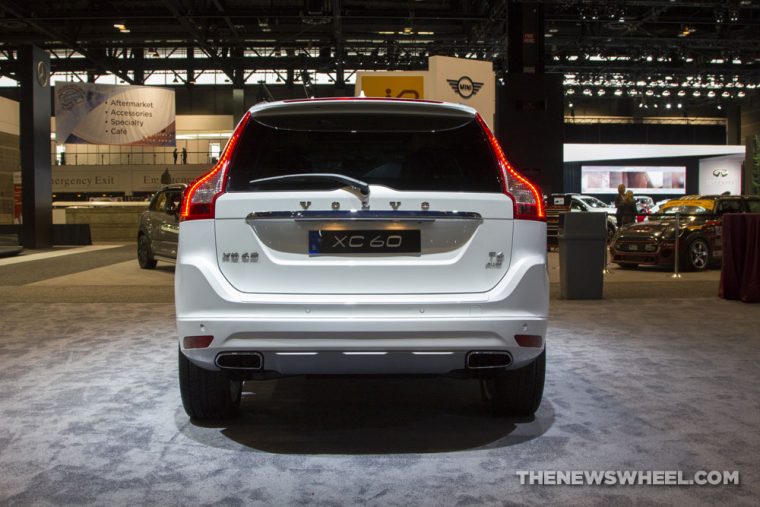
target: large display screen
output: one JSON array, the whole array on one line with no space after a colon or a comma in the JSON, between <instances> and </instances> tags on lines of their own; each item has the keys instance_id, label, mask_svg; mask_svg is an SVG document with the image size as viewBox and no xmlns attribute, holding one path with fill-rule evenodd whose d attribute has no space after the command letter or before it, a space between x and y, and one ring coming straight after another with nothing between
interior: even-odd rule
<instances>
[{"instance_id":1,"label":"large display screen","mask_svg":"<svg viewBox=\"0 0 760 507\"><path fill-rule=\"evenodd\" d=\"M622 183L626 188L636 194L652 195L661 194L685 194L686 166L581 166L581 191L585 194L616 194L618 185Z\"/></svg>"}]
</instances>

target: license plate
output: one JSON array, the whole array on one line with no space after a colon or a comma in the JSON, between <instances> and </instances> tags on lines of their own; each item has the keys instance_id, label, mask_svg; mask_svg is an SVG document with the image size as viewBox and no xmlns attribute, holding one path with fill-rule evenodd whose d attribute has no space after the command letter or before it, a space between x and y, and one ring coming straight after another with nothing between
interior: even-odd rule
<instances>
[{"instance_id":1,"label":"license plate","mask_svg":"<svg viewBox=\"0 0 760 507\"><path fill-rule=\"evenodd\" d=\"M639 246L635 244L630 244L629 246L629 250L632 251L637 251L639 250Z\"/></svg>"},{"instance_id":2,"label":"license plate","mask_svg":"<svg viewBox=\"0 0 760 507\"><path fill-rule=\"evenodd\" d=\"M361 254L382 253L419 254L421 250L421 238L419 230L311 230L308 235L309 255L332 254Z\"/></svg>"}]
</instances>

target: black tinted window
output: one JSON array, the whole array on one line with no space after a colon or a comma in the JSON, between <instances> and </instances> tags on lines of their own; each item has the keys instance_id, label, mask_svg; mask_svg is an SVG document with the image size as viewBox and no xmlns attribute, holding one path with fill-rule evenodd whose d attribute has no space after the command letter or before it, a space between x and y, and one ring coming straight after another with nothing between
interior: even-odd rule
<instances>
[{"instance_id":1,"label":"black tinted window","mask_svg":"<svg viewBox=\"0 0 760 507\"><path fill-rule=\"evenodd\" d=\"M397 115L344 114L328 116L267 118L249 121L241 137L231 163L228 191L281 190L297 188L320 189L340 188L341 184L328 181L286 181L254 186L249 185L249 180L301 173L335 173L400 190L464 191L471 192L500 192L497 165L486 136L473 118L427 117Z\"/></svg>"},{"instance_id":2,"label":"black tinted window","mask_svg":"<svg viewBox=\"0 0 760 507\"><path fill-rule=\"evenodd\" d=\"M719 203L718 209L720 213L739 213L743 211L742 206L742 201L735 199L733 200L724 200Z\"/></svg>"}]
</instances>

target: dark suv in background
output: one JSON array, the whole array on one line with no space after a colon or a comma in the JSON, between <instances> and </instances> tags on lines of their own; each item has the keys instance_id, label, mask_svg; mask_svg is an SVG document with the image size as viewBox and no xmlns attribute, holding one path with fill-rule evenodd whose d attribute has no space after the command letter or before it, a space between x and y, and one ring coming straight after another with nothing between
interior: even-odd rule
<instances>
[{"instance_id":1,"label":"dark suv in background","mask_svg":"<svg viewBox=\"0 0 760 507\"><path fill-rule=\"evenodd\" d=\"M183 193L186 187L185 183L167 186L155 194L151 200L148 210L141 215L138 231L137 244L137 256L140 267L144 269L154 269L158 260L174 263L176 259L178 240L178 215Z\"/></svg>"}]
</instances>

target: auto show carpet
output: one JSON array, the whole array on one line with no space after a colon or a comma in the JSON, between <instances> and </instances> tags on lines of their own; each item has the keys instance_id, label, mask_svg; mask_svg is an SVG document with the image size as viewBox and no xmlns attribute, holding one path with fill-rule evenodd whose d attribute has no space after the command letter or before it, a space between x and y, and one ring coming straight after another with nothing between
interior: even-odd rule
<instances>
[{"instance_id":1,"label":"auto show carpet","mask_svg":"<svg viewBox=\"0 0 760 507\"><path fill-rule=\"evenodd\" d=\"M492 417L480 402L476 381L420 378L296 378L246 384L242 415L227 424L197 424L189 421L182 408L177 384L176 339L171 303L4 303L0 348L0 505L205 505L316 506L669 505L756 505L760 494L760 330L757 306L711 298L649 299L552 302L545 397L534 419L518 420ZM699 470L740 471L740 486L558 486L521 484L517 471L682 471L687 479Z\"/></svg>"},{"instance_id":2,"label":"auto show carpet","mask_svg":"<svg viewBox=\"0 0 760 507\"><path fill-rule=\"evenodd\" d=\"M760 492L760 388L758 307L716 298L719 272L689 273L676 280L665 269L613 270L606 276L603 301L564 301L559 299L557 253L549 253L552 299L545 398L533 420L493 418L481 403L478 382L441 378L294 378L246 384L241 416L225 425L190 423L182 408L177 385L176 338L173 311L173 266L161 262L156 270L139 270L132 245L97 245L90 247L26 251L17 257L0 260L0 324L0 486L0 505L401 505L756 505ZM517 472L566 471L660 471L682 471L686 479L699 470L740 471L740 486L558 486L521 484Z\"/></svg>"}]
</instances>

